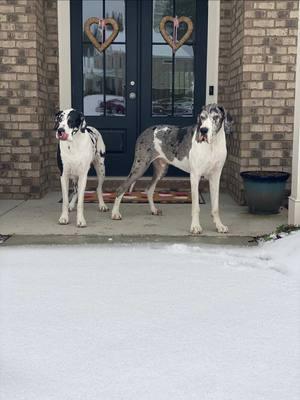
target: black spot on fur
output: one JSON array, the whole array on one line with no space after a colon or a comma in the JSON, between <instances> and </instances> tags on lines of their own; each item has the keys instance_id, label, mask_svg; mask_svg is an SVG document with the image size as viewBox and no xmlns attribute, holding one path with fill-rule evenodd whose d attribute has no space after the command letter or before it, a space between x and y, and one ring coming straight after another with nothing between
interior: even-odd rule
<instances>
[{"instance_id":1,"label":"black spot on fur","mask_svg":"<svg viewBox=\"0 0 300 400\"><path fill-rule=\"evenodd\" d=\"M60 147L58 144L57 151L57 164L60 171L60 175L64 174L63 173L63 165L61 157Z\"/></svg>"},{"instance_id":2,"label":"black spot on fur","mask_svg":"<svg viewBox=\"0 0 300 400\"><path fill-rule=\"evenodd\" d=\"M71 110L69 114L67 123L69 128L73 129L75 128L79 128L81 124L82 119L81 116L82 116L81 113L75 110Z\"/></svg>"},{"instance_id":3,"label":"black spot on fur","mask_svg":"<svg viewBox=\"0 0 300 400\"><path fill-rule=\"evenodd\" d=\"M177 135L178 143L180 144L183 140L187 132L187 128L186 127L184 128L179 128Z\"/></svg>"},{"instance_id":4,"label":"black spot on fur","mask_svg":"<svg viewBox=\"0 0 300 400\"><path fill-rule=\"evenodd\" d=\"M162 150L169 160L173 160L175 157L181 160L186 157L188 153L191 146L193 128L192 126L188 127L167 126L167 127L164 126L160 131L158 127L158 131L156 134L157 138L162 141Z\"/></svg>"}]
</instances>

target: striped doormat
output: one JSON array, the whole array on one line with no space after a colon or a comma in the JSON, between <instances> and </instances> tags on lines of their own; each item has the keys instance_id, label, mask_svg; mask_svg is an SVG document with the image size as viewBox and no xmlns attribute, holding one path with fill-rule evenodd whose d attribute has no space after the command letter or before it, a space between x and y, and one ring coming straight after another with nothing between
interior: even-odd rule
<instances>
[{"instance_id":1,"label":"striped doormat","mask_svg":"<svg viewBox=\"0 0 300 400\"><path fill-rule=\"evenodd\" d=\"M191 203L191 193L183 191L158 191L154 193L154 203L176 204ZM137 192L125 193L122 202L129 203L147 203L148 201L146 192L142 191L142 192L135 191ZM95 191L86 191L84 198L85 203L97 203L98 201L97 196ZM116 196L115 192L104 192L103 195L104 201L107 203L113 203ZM206 204L203 198L200 193L200 204Z\"/></svg>"}]
</instances>

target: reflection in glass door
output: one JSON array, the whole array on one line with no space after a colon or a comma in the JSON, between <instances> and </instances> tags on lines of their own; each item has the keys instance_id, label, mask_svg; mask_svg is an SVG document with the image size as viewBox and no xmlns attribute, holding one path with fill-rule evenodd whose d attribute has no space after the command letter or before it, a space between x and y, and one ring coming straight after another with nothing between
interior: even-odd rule
<instances>
[{"instance_id":1,"label":"reflection in glass door","mask_svg":"<svg viewBox=\"0 0 300 400\"><path fill-rule=\"evenodd\" d=\"M194 103L194 57L195 29L187 42L179 49L174 53L170 46L165 41L160 33L159 26L161 21L164 16L186 16L190 18L196 28L196 0L153 0L152 13L153 16L152 21L153 26L152 31L152 116L192 116ZM186 32L186 24L179 24L176 40L180 40ZM165 27L168 34L173 37L174 34L172 22L168 22Z\"/></svg>"},{"instance_id":2,"label":"reflection in glass door","mask_svg":"<svg viewBox=\"0 0 300 400\"><path fill-rule=\"evenodd\" d=\"M95 116L98 115L124 116L126 112L125 91L126 59L126 37L125 14L125 0L116 0L112 1L106 0L84 0L82 4L82 27L88 18L97 16L99 19L106 18L112 18L116 20L119 27L119 31L118 35L114 41L104 52L100 53L92 44L83 30L83 110L85 115ZM107 24L104 30L99 23L99 25L94 24L90 27L92 32L99 42L103 42L112 34L112 27Z\"/></svg>"}]
</instances>

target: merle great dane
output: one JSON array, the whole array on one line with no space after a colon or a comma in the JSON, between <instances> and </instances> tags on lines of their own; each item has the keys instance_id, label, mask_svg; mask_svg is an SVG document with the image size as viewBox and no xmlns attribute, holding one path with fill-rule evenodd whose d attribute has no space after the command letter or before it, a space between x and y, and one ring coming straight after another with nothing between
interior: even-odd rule
<instances>
[{"instance_id":1,"label":"merle great dane","mask_svg":"<svg viewBox=\"0 0 300 400\"><path fill-rule=\"evenodd\" d=\"M152 214L158 215L162 212L155 207L153 200L154 191L158 181L167 173L168 165L172 165L190 174L192 201L192 220L190 230L192 234L200 234L202 230L199 218L200 211L198 186L202 176L208 178L210 187L211 205L211 213L218 232L223 233L228 232L228 228L221 221L219 213L219 192L220 178L227 154L225 134L231 133L232 119L222 106L215 104L205 105L198 116L196 125L184 128L170 125L161 125L148 128L137 138L134 161L130 172L127 178L118 189L112 212L112 220L118 220L122 219L119 209L123 195L145 172L152 162L154 171L153 177L147 192L147 196Z\"/></svg>"},{"instance_id":2,"label":"merle great dane","mask_svg":"<svg viewBox=\"0 0 300 400\"><path fill-rule=\"evenodd\" d=\"M102 192L102 187L105 176L105 168L104 164L105 146L101 135L99 131L93 127L87 126L84 115L79 111L72 109L67 110L60 111L56 114L55 125L56 136L59 142L57 157L58 163L61 173L61 184L63 200L62 207L62 212L58 222L61 224L68 224L69 220L69 211L73 210L78 199L77 210L77 227L86 227L86 221L83 213L84 203L84 192L86 187L88 172L92 163L94 167L98 178L97 192L100 211L107 211L108 209L104 202ZM73 182L73 193L70 202L68 196L70 178Z\"/></svg>"}]
</instances>

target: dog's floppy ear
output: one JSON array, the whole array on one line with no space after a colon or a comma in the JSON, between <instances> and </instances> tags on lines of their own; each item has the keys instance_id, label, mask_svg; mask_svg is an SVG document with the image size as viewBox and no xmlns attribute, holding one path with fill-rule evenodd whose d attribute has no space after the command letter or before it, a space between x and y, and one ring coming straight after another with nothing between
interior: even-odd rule
<instances>
[{"instance_id":1,"label":"dog's floppy ear","mask_svg":"<svg viewBox=\"0 0 300 400\"><path fill-rule=\"evenodd\" d=\"M224 109L224 107L220 106L219 107L224 116L224 130L226 135L232 134L232 130L233 120L230 114L227 110Z\"/></svg>"},{"instance_id":2,"label":"dog's floppy ear","mask_svg":"<svg viewBox=\"0 0 300 400\"><path fill-rule=\"evenodd\" d=\"M80 128L81 132L83 132L84 133L87 126L87 125L84 114L82 113L80 113L81 122L81 126Z\"/></svg>"}]
</instances>

